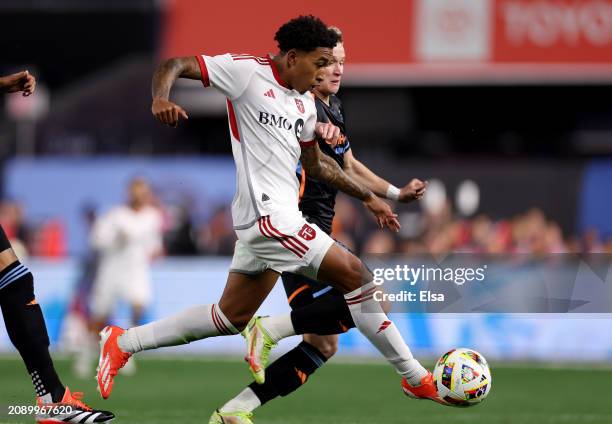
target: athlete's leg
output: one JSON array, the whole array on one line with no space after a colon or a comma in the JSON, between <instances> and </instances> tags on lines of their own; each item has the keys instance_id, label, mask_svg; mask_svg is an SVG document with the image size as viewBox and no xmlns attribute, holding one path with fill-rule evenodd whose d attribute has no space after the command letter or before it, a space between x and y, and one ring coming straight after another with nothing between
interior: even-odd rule
<instances>
[{"instance_id":1,"label":"athlete's leg","mask_svg":"<svg viewBox=\"0 0 612 424\"><path fill-rule=\"evenodd\" d=\"M236 334L245 327L250 319L272 289L278 277L278 273L268 270L256 275L250 275L233 272L229 272L226 286L218 304L194 306L175 315L140 326L128 329L118 340L120 348L126 352L132 353L161 347L185 344L193 341L215 336Z\"/></svg>"},{"instance_id":2,"label":"athlete's leg","mask_svg":"<svg viewBox=\"0 0 612 424\"><path fill-rule=\"evenodd\" d=\"M304 334L303 337L304 342L308 343L314 347L328 360L336 354L338 350L339 336L338 334L328 335L323 336L315 334Z\"/></svg>"},{"instance_id":3,"label":"athlete's leg","mask_svg":"<svg viewBox=\"0 0 612 424\"><path fill-rule=\"evenodd\" d=\"M59 379L55 370L48 350L49 342L47 331L40 306L35 300L33 282L33 276L25 266L20 263L12 248L4 229L0 226L0 305L9 337L11 341L20 354L33 381L37 395L51 401L61 400L65 390Z\"/></svg>"},{"instance_id":4,"label":"athlete's leg","mask_svg":"<svg viewBox=\"0 0 612 424\"><path fill-rule=\"evenodd\" d=\"M236 334L239 330L243 329L272 289L278 277L278 272L267 270L255 275L251 275L230 271L224 291L218 304L195 306L172 316L124 331L116 327L106 327L101 333L101 351L97 378L100 391L103 397L107 398L111 394L114 377L120 368L124 366L132 354L140 351L184 344L210 337Z\"/></svg>"},{"instance_id":5,"label":"athlete's leg","mask_svg":"<svg viewBox=\"0 0 612 424\"><path fill-rule=\"evenodd\" d=\"M42 397L49 401L57 401L61 400L66 389L61 383L55 370L48 350L49 340L43 315L40 306L35 302L32 274L22 265L17 260L0 272L1 277L6 278L21 272L23 273L20 277L0 290L0 303L5 323L10 340L19 352L23 360L35 386L37 396Z\"/></svg>"},{"instance_id":6,"label":"athlete's leg","mask_svg":"<svg viewBox=\"0 0 612 424\"><path fill-rule=\"evenodd\" d=\"M236 396L219 409L223 413L249 413L258 407L279 396L286 396L300 388L318 368L322 366L337 350L338 335L319 336L306 334L302 343L280 357L265 369L265 380L263 384L252 383ZM283 315L281 319L289 321L294 320L293 313L321 303L328 303L326 299L333 296L340 298L340 307L346 309L348 319L353 322L342 294L330 287L316 281L294 273L286 272L281 275L286 294L292 310L291 314ZM337 328L337 332L343 331L336 323L328 326ZM321 310L317 312L326 312Z\"/></svg>"},{"instance_id":7,"label":"athlete's leg","mask_svg":"<svg viewBox=\"0 0 612 424\"><path fill-rule=\"evenodd\" d=\"M395 325L389 320L380 303L373 299L374 293L378 288L374 285L371 273L356 256L334 244L327 252L319 268L318 276L319 280L328 282L343 292L353 320L357 327L409 383L417 387L428 374L427 370L415 359Z\"/></svg>"}]
</instances>

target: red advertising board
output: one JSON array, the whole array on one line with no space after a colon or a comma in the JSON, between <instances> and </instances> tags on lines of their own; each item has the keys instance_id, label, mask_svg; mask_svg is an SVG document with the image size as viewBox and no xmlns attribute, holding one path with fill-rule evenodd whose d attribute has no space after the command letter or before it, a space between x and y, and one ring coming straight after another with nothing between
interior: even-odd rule
<instances>
[{"instance_id":1,"label":"red advertising board","mask_svg":"<svg viewBox=\"0 0 612 424\"><path fill-rule=\"evenodd\" d=\"M494 61L498 62L575 63L612 63L612 0L497 0L495 10Z\"/></svg>"},{"instance_id":2,"label":"red advertising board","mask_svg":"<svg viewBox=\"0 0 612 424\"><path fill-rule=\"evenodd\" d=\"M363 3L346 0L328 1L324 0L296 1L277 0L255 1L229 1L211 2L199 0L173 0L166 12L162 41L162 57L168 57L201 53L212 54L231 52L245 52L262 55L277 50L274 40L274 35L279 26L290 19L299 15L313 14L323 19L326 23L340 27L344 34L351 61L357 63L395 63L412 61L412 35L411 28L413 1L383 0L373 3Z\"/></svg>"},{"instance_id":3,"label":"red advertising board","mask_svg":"<svg viewBox=\"0 0 612 424\"><path fill-rule=\"evenodd\" d=\"M245 52L262 55L276 50L274 34L278 27L291 18L301 14L315 14L329 24L339 26L344 33L348 59L347 80L359 83L395 83L450 79L484 81L488 79L509 80L528 80L533 75L539 75L539 80L546 81L550 77L612 81L612 0L380 0L376 2L362 3L349 0L300 0L291 2L276 0L261 2L244 1L211 3L199 0L174 0L168 3L164 21L161 57L189 55L198 53L215 54L227 52Z\"/></svg>"}]
</instances>

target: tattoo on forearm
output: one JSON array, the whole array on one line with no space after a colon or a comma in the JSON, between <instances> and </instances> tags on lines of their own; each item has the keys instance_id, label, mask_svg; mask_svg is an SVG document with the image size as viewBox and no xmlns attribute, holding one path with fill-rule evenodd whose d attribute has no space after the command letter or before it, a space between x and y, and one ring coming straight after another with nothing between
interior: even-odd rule
<instances>
[{"instance_id":1,"label":"tattoo on forearm","mask_svg":"<svg viewBox=\"0 0 612 424\"><path fill-rule=\"evenodd\" d=\"M159 65L154 74L152 84L152 94L153 98L162 97L160 98L168 99L170 94L170 90L178 77L196 79L201 79L201 72L197 63L197 60L193 57L186 57L184 58L174 58L166 60Z\"/></svg>"},{"instance_id":2,"label":"tattoo on forearm","mask_svg":"<svg viewBox=\"0 0 612 424\"><path fill-rule=\"evenodd\" d=\"M316 151L317 147L304 149L302 153L302 164L305 168L308 175L318 180L326 183L351 196L363 201L371 197L372 192L367 188L350 178L333 159Z\"/></svg>"},{"instance_id":3,"label":"tattoo on forearm","mask_svg":"<svg viewBox=\"0 0 612 424\"><path fill-rule=\"evenodd\" d=\"M152 94L153 98L159 98L168 99L172 87L180 72L178 65L175 60L171 59L163 62L157 68L152 81Z\"/></svg>"}]
</instances>

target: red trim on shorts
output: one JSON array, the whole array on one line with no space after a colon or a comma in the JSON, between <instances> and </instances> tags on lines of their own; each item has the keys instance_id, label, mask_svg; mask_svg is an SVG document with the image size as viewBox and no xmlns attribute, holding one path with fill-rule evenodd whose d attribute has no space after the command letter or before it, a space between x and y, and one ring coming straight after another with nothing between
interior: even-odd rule
<instances>
[{"instance_id":1,"label":"red trim on shorts","mask_svg":"<svg viewBox=\"0 0 612 424\"><path fill-rule=\"evenodd\" d=\"M271 222L269 215L267 220L270 227L278 236L288 239L299 245L295 247L301 247L304 251L304 253L308 251L309 247L300 241L300 240L293 236L289 236L282 233L273 226Z\"/></svg>"},{"instance_id":2,"label":"red trim on shorts","mask_svg":"<svg viewBox=\"0 0 612 424\"><path fill-rule=\"evenodd\" d=\"M304 250L299 246L290 238L281 234L281 236L275 235L271 228L272 228L269 216L265 216L264 219L263 225L266 230L271 236L273 238L277 240L287 248L298 253L297 254L301 259L308 249Z\"/></svg>"},{"instance_id":3,"label":"red trim on shorts","mask_svg":"<svg viewBox=\"0 0 612 424\"><path fill-rule=\"evenodd\" d=\"M278 241L285 248L293 253L300 258L303 258L303 253L285 240L276 236L274 236L272 232L266 227L267 219L266 221L267 215L258 219L260 232L267 238L272 238Z\"/></svg>"},{"instance_id":4,"label":"red trim on shorts","mask_svg":"<svg viewBox=\"0 0 612 424\"><path fill-rule=\"evenodd\" d=\"M202 56L197 54L196 58L198 62L200 68L201 74L201 80L205 88L210 86L209 74L204 60Z\"/></svg>"},{"instance_id":5,"label":"red trim on shorts","mask_svg":"<svg viewBox=\"0 0 612 424\"><path fill-rule=\"evenodd\" d=\"M235 113L232 102L228 99L226 99L227 106L228 112L228 116L232 135L239 143L240 141L240 136L238 130L237 122Z\"/></svg>"}]
</instances>

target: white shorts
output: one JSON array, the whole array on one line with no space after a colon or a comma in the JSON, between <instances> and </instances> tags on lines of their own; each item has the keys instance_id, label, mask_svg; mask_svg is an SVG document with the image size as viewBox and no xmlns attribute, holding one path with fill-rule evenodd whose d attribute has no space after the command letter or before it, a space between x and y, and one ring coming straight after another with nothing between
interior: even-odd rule
<instances>
[{"instance_id":1,"label":"white shorts","mask_svg":"<svg viewBox=\"0 0 612 424\"><path fill-rule=\"evenodd\" d=\"M136 278L126 282L124 279L102 278L96 278L92 290L90 305L90 311L93 318L100 319L108 318L114 311L115 306L121 301L126 302L130 306L136 305L146 307L151 303L152 297L152 290L150 281L142 278Z\"/></svg>"},{"instance_id":2,"label":"white shorts","mask_svg":"<svg viewBox=\"0 0 612 424\"><path fill-rule=\"evenodd\" d=\"M280 272L291 272L301 274L312 279L316 279L320 265L329 248L336 242L316 225L309 223L299 214L276 213L260 218L257 223L249 228L236 231L238 238L229 272L236 272L248 274L258 274L268 269Z\"/></svg>"}]
</instances>

